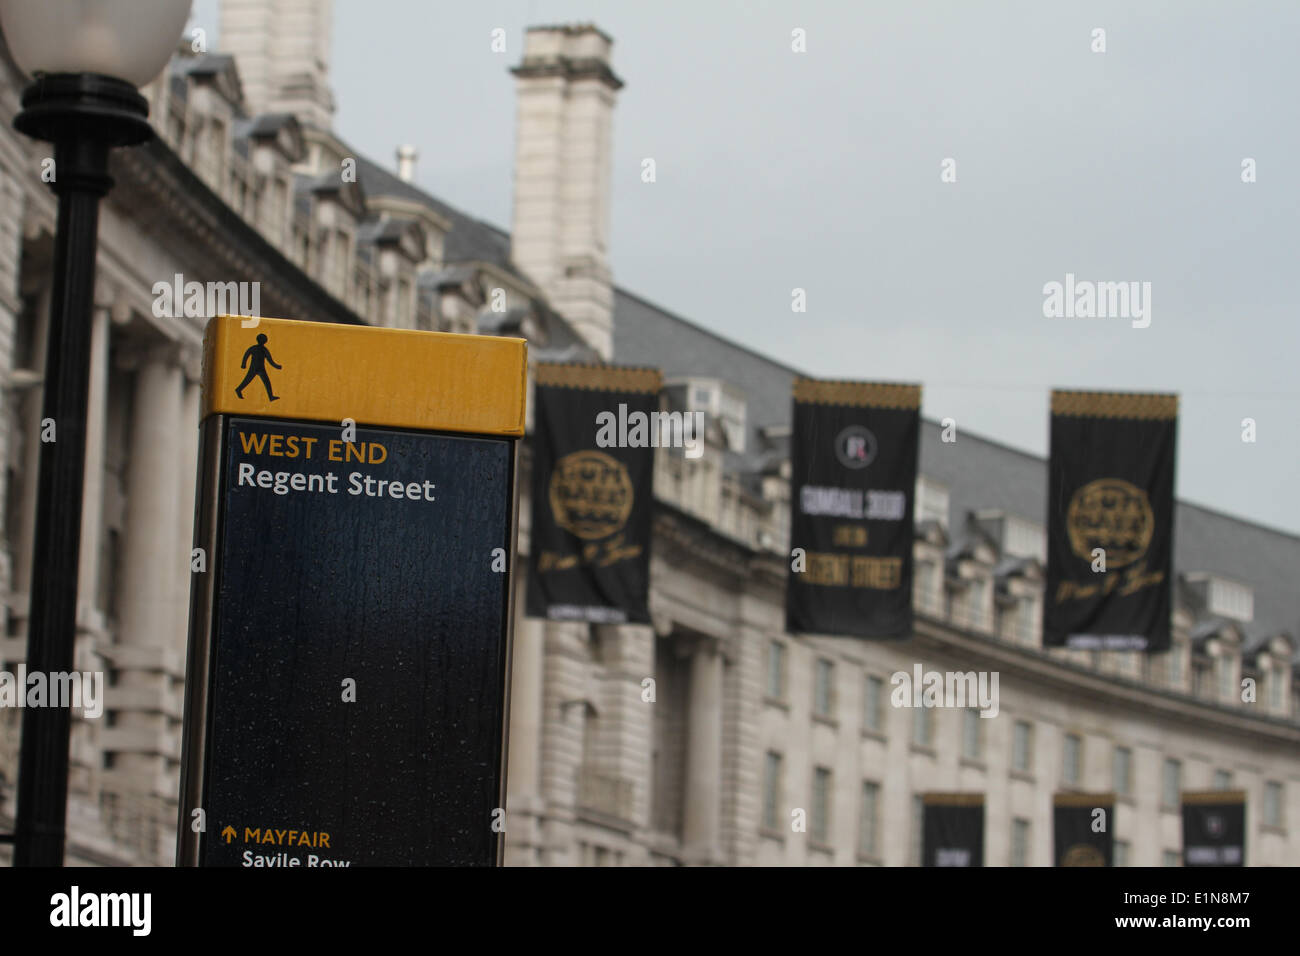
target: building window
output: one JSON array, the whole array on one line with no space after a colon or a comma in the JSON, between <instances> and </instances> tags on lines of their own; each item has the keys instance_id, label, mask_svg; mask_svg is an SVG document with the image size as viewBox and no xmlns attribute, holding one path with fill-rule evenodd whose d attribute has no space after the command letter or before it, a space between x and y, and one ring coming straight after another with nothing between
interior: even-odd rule
<instances>
[{"instance_id":1,"label":"building window","mask_svg":"<svg viewBox=\"0 0 1300 956\"><path fill-rule=\"evenodd\" d=\"M1214 616L1230 617L1240 621L1249 621L1253 618L1254 596L1253 589L1242 584L1217 577L1210 577L1208 581L1207 594L1207 610Z\"/></svg>"},{"instance_id":2,"label":"building window","mask_svg":"<svg viewBox=\"0 0 1300 956\"><path fill-rule=\"evenodd\" d=\"M408 278L402 277L398 279L397 290L396 327L403 329L413 328L411 317L412 295L412 286Z\"/></svg>"},{"instance_id":3,"label":"building window","mask_svg":"<svg viewBox=\"0 0 1300 956\"><path fill-rule=\"evenodd\" d=\"M1028 849L1030 841L1030 820L1016 817L1013 821L1011 855L1011 866L1023 867L1028 865Z\"/></svg>"},{"instance_id":4,"label":"building window","mask_svg":"<svg viewBox=\"0 0 1300 956\"><path fill-rule=\"evenodd\" d=\"M1267 826L1278 828L1283 827L1283 783L1275 781L1269 781L1265 783L1263 806L1263 823Z\"/></svg>"},{"instance_id":5,"label":"building window","mask_svg":"<svg viewBox=\"0 0 1300 956\"><path fill-rule=\"evenodd\" d=\"M1116 794L1123 796L1131 796L1133 791L1132 784L1132 752L1130 748L1117 746L1114 751L1113 760L1113 788Z\"/></svg>"},{"instance_id":6,"label":"building window","mask_svg":"<svg viewBox=\"0 0 1300 956\"><path fill-rule=\"evenodd\" d=\"M930 612L937 612L933 595L935 587L936 568L934 562L924 561L917 561L915 567L915 592L916 604L923 610Z\"/></svg>"},{"instance_id":7,"label":"building window","mask_svg":"<svg viewBox=\"0 0 1300 956\"><path fill-rule=\"evenodd\" d=\"M917 522L933 520L946 530L948 521L949 491L946 486L924 475L918 475L915 490L915 513Z\"/></svg>"},{"instance_id":8,"label":"building window","mask_svg":"<svg viewBox=\"0 0 1300 956\"><path fill-rule=\"evenodd\" d=\"M981 756L981 729L979 712L974 709L965 709L963 723L963 757L972 760L978 760Z\"/></svg>"},{"instance_id":9,"label":"building window","mask_svg":"<svg viewBox=\"0 0 1300 956\"><path fill-rule=\"evenodd\" d=\"M830 718L832 714L833 662L820 657L815 664L814 715L819 717Z\"/></svg>"},{"instance_id":10,"label":"building window","mask_svg":"<svg viewBox=\"0 0 1300 956\"><path fill-rule=\"evenodd\" d=\"M1231 789L1232 776L1230 772L1222 770L1216 770L1214 774L1213 789L1221 791Z\"/></svg>"},{"instance_id":11,"label":"building window","mask_svg":"<svg viewBox=\"0 0 1300 956\"><path fill-rule=\"evenodd\" d=\"M1171 758L1167 758L1164 763L1162 801L1165 809L1177 809L1180 803L1181 787L1181 761Z\"/></svg>"},{"instance_id":12,"label":"building window","mask_svg":"<svg viewBox=\"0 0 1300 956\"><path fill-rule=\"evenodd\" d=\"M1164 850L1162 854L1162 865L1166 867L1175 867L1179 866L1179 855L1178 851L1172 850Z\"/></svg>"},{"instance_id":13,"label":"building window","mask_svg":"<svg viewBox=\"0 0 1300 956\"><path fill-rule=\"evenodd\" d=\"M1078 784L1081 772L1082 756L1082 740L1077 734L1066 734L1064 742L1062 776L1063 782L1067 785L1074 786Z\"/></svg>"},{"instance_id":14,"label":"building window","mask_svg":"<svg viewBox=\"0 0 1300 956\"><path fill-rule=\"evenodd\" d=\"M829 841L829 824L831 781L831 770L818 766L814 771L813 784L813 795L810 824L812 840L825 846Z\"/></svg>"},{"instance_id":15,"label":"building window","mask_svg":"<svg viewBox=\"0 0 1300 956\"><path fill-rule=\"evenodd\" d=\"M914 795L912 799L911 842L911 853L912 865L917 866L923 865L923 839L924 817L924 804L922 795Z\"/></svg>"},{"instance_id":16,"label":"building window","mask_svg":"<svg viewBox=\"0 0 1300 956\"><path fill-rule=\"evenodd\" d=\"M1212 684L1213 676L1211 672L1212 664L1193 660L1192 669L1192 695L1199 697L1213 698L1214 693Z\"/></svg>"},{"instance_id":17,"label":"building window","mask_svg":"<svg viewBox=\"0 0 1300 956\"><path fill-rule=\"evenodd\" d=\"M1129 843L1125 841L1115 840L1113 847L1113 865L1117 867L1129 866Z\"/></svg>"},{"instance_id":18,"label":"building window","mask_svg":"<svg viewBox=\"0 0 1300 956\"><path fill-rule=\"evenodd\" d=\"M859 853L869 857L875 857L878 853L878 820L880 788L878 783L866 781L863 784L859 836Z\"/></svg>"},{"instance_id":19,"label":"building window","mask_svg":"<svg viewBox=\"0 0 1300 956\"><path fill-rule=\"evenodd\" d=\"M350 292L348 281L352 271L350 267L353 259L350 236L344 230L336 230L332 242L332 255L333 259L331 281L335 284L340 297L346 300Z\"/></svg>"},{"instance_id":20,"label":"building window","mask_svg":"<svg viewBox=\"0 0 1300 956\"><path fill-rule=\"evenodd\" d=\"M785 661L786 649L783 643L779 641L771 641L769 645L767 694L769 698L777 701L784 700L785 676Z\"/></svg>"},{"instance_id":21,"label":"building window","mask_svg":"<svg viewBox=\"0 0 1300 956\"><path fill-rule=\"evenodd\" d=\"M1025 596L1018 599L1017 625L1018 629L1017 637L1020 643L1031 646L1037 643L1036 627L1037 617L1035 613L1035 603L1033 598Z\"/></svg>"},{"instance_id":22,"label":"building window","mask_svg":"<svg viewBox=\"0 0 1300 956\"><path fill-rule=\"evenodd\" d=\"M1012 770L1028 773L1031 768L1031 752L1032 726L1026 721L1015 721L1013 733Z\"/></svg>"},{"instance_id":23,"label":"building window","mask_svg":"<svg viewBox=\"0 0 1300 956\"><path fill-rule=\"evenodd\" d=\"M224 178L224 174L226 147L225 125L221 120L213 118L210 122L209 134L210 138L208 164L213 181L213 190L219 193L223 192L221 185Z\"/></svg>"},{"instance_id":24,"label":"building window","mask_svg":"<svg viewBox=\"0 0 1300 956\"><path fill-rule=\"evenodd\" d=\"M770 751L766 755L764 778L763 803L763 825L769 829L776 830L780 828L779 810L782 769L782 756L778 753Z\"/></svg>"},{"instance_id":25,"label":"building window","mask_svg":"<svg viewBox=\"0 0 1300 956\"><path fill-rule=\"evenodd\" d=\"M990 582L986 579L980 578L968 579L964 603L964 613L958 624L972 630L986 630L989 626L989 602Z\"/></svg>"},{"instance_id":26,"label":"building window","mask_svg":"<svg viewBox=\"0 0 1300 956\"><path fill-rule=\"evenodd\" d=\"M932 726L933 718L929 708L923 706L913 708L914 717L913 724L913 742L915 746L930 747L932 739Z\"/></svg>"},{"instance_id":27,"label":"building window","mask_svg":"<svg viewBox=\"0 0 1300 956\"><path fill-rule=\"evenodd\" d=\"M884 685L883 679L870 674L866 679L864 693L864 726L866 730L879 733L883 731L884 721L883 717Z\"/></svg>"}]
</instances>

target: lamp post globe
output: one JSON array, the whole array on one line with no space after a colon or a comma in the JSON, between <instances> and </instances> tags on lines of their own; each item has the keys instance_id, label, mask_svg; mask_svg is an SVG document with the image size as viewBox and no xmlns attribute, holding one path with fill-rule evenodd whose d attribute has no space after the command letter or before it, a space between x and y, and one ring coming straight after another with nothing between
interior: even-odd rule
<instances>
[{"instance_id":1,"label":"lamp post globe","mask_svg":"<svg viewBox=\"0 0 1300 956\"><path fill-rule=\"evenodd\" d=\"M32 77L13 125L21 132L54 145L54 174L50 184L59 201L51 278L51 304L41 418L54 421L56 440L41 444L26 663L28 674L56 675L74 670L78 576L99 201L113 185L107 169L109 149L144 142L152 136L146 99L136 89L156 77L175 50L189 14L190 0L0 0L0 25L15 63ZM59 866L64 859L71 706L24 708L20 747L14 865Z\"/></svg>"},{"instance_id":2,"label":"lamp post globe","mask_svg":"<svg viewBox=\"0 0 1300 956\"><path fill-rule=\"evenodd\" d=\"M191 9L188 0L41 0L0 0L0 22L16 64L29 75L92 73L119 79L136 87L144 86L159 74L175 50Z\"/></svg>"}]
</instances>

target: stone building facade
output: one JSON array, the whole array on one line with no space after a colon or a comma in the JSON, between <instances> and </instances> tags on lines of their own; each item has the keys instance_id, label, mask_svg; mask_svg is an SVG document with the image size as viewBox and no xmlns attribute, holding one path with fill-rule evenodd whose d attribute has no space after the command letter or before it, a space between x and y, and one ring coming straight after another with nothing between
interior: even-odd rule
<instances>
[{"instance_id":1,"label":"stone building facade","mask_svg":"<svg viewBox=\"0 0 1300 956\"><path fill-rule=\"evenodd\" d=\"M916 635L901 643L784 634L791 370L614 285L607 257L613 118L619 87L608 36L590 25L533 28L518 65L514 220L509 234L446 204L414 185L412 152L401 151L396 173L357 153L332 130L329 3L307 0L223 0L221 52L195 53L187 40L166 72L146 89L158 141L114 156L115 187L101 213L76 666L108 675L105 716L73 721L69 862L169 864L173 858L197 429L199 340L208 313L238 310L239 283L257 282L261 315L527 337L533 359L603 361L662 367L670 406L707 412L707 446L701 459L657 452L650 626L592 626L518 618L511 704L507 863L523 865L910 865L919 857L919 793L962 789L987 793L987 863L1050 865L1052 793L1115 790L1120 863L1177 864L1180 847L1178 792L1218 787L1248 791L1249 863L1300 863L1300 682L1295 682L1300 539L1187 504L1178 505L1175 650L1162 656L1041 650L1046 462L969 434L950 444L924 422L917 497ZM23 79L0 48L0 455L5 508L0 513L0 670L25 659L41 393L55 203L40 175L46 148L11 131ZM890 675L924 669L999 673L999 714L892 707ZM0 710L0 830L12 823L19 713ZM519 607L528 558L528 445L521 460ZM176 279L204 284L194 309L168 307Z\"/></svg>"}]
</instances>

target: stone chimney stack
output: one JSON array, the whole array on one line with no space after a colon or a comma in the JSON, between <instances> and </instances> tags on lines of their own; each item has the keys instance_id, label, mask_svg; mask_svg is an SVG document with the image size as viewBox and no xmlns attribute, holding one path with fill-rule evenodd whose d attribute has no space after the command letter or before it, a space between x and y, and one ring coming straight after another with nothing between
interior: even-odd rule
<instances>
[{"instance_id":1,"label":"stone chimney stack","mask_svg":"<svg viewBox=\"0 0 1300 956\"><path fill-rule=\"evenodd\" d=\"M529 28L521 64L511 70L517 79L517 114L512 259L545 293L551 306L571 322L578 333L607 359L612 353L612 279L607 259L612 139L612 117L616 94L623 84L610 67L611 38L591 24Z\"/></svg>"},{"instance_id":2,"label":"stone chimney stack","mask_svg":"<svg viewBox=\"0 0 1300 956\"><path fill-rule=\"evenodd\" d=\"M300 121L324 129L330 129L335 106L329 83L329 69L333 0L222 0L220 7L220 45L222 52L233 54L249 109L254 114L274 112L293 113Z\"/></svg>"},{"instance_id":3,"label":"stone chimney stack","mask_svg":"<svg viewBox=\"0 0 1300 956\"><path fill-rule=\"evenodd\" d=\"M405 182L413 182L418 154L416 147L407 143L398 147L396 151L397 171L398 177Z\"/></svg>"}]
</instances>

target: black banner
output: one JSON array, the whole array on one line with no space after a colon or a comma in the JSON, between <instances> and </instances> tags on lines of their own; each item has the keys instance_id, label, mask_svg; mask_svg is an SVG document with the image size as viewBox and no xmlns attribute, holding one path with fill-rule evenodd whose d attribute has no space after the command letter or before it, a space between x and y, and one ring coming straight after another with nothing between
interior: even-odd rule
<instances>
[{"instance_id":1,"label":"black banner","mask_svg":"<svg viewBox=\"0 0 1300 956\"><path fill-rule=\"evenodd\" d=\"M984 798L982 794L948 793L928 793L923 795L924 820L923 825L923 866L980 867L984 866Z\"/></svg>"},{"instance_id":2,"label":"black banner","mask_svg":"<svg viewBox=\"0 0 1300 956\"><path fill-rule=\"evenodd\" d=\"M1053 818L1054 824L1054 859L1056 867L1105 867L1114 865L1114 820L1115 802L1113 794L1060 793L1054 796Z\"/></svg>"},{"instance_id":3,"label":"black banner","mask_svg":"<svg viewBox=\"0 0 1300 956\"><path fill-rule=\"evenodd\" d=\"M1043 626L1043 646L1101 650L1166 651L1170 642L1177 395L1053 391L1048 510L1048 554Z\"/></svg>"},{"instance_id":4,"label":"black banner","mask_svg":"<svg viewBox=\"0 0 1300 956\"><path fill-rule=\"evenodd\" d=\"M530 551L526 609L529 616L602 623L648 623L649 567L655 446L703 440L693 427L687 429L685 413L659 413L660 372L648 368L540 364L536 365Z\"/></svg>"},{"instance_id":5,"label":"black banner","mask_svg":"<svg viewBox=\"0 0 1300 956\"><path fill-rule=\"evenodd\" d=\"M1245 866L1246 796L1243 791L1199 791L1182 793L1183 863L1186 867L1227 866Z\"/></svg>"},{"instance_id":6,"label":"black banner","mask_svg":"<svg viewBox=\"0 0 1300 956\"><path fill-rule=\"evenodd\" d=\"M867 637L909 638L912 627L913 518L919 436L920 386L817 381L799 378L794 383L791 500L791 566L787 587L787 630L793 633L815 633Z\"/></svg>"}]
</instances>

